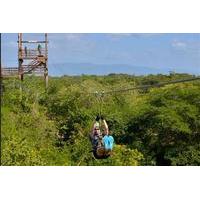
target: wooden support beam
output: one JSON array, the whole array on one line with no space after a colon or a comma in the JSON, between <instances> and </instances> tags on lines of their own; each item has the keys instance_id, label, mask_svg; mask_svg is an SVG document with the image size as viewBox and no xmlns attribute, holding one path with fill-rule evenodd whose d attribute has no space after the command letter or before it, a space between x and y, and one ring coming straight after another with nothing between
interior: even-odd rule
<instances>
[{"instance_id":1,"label":"wooden support beam","mask_svg":"<svg viewBox=\"0 0 200 200\"><path fill-rule=\"evenodd\" d=\"M21 43L46 43L46 41L39 41L32 40L28 41L21 41ZM17 41L18 43L20 42L18 41Z\"/></svg>"}]
</instances>

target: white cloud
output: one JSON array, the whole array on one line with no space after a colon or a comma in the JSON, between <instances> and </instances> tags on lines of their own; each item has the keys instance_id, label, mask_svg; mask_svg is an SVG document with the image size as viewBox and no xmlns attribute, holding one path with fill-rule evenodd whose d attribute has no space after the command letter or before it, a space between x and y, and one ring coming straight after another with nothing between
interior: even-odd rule
<instances>
[{"instance_id":1,"label":"white cloud","mask_svg":"<svg viewBox=\"0 0 200 200\"><path fill-rule=\"evenodd\" d=\"M163 35L165 33L133 33L132 36L139 37L151 37Z\"/></svg>"},{"instance_id":2,"label":"white cloud","mask_svg":"<svg viewBox=\"0 0 200 200\"><path fill-rule=\"evenodd\" d=\"M106 34L112 39L116 40L127 37L131 37L142 38L146 38L151 37L158 36L162 34L165 34L163 33L110 33Z\"/></svg>"},{"instance_id":3,"label":"white cloud","mask_svg":"<svg viewBox=\"0 0 200 200\"><path fill-rule=\"evenodd\" d=\"M87 36L87 34L77 33L64 33L62 34L49 34L49 47L51 50L55 50L60 52L59 54L64 56L67 55L80 56L84 56L92 53L96 47L95 44L95 42L90 40Z\"/></svg>"},{"instance_id":4,"label":"white cloud","mask_svg":"<svg viewBox=\"0 0 200 200\"><path fill-rule=\"evenodd\" d=\"M107 33L108 35L113 36L119 37L124 36L130 36L134 33Z\"/></svg>"},{"instance_id":5,"label":"white cloud","mask_svg":"<svg viewBox=\"0 0 200 200\"><path fill-rule=\"evenodd\" d=\"M68 40L80 40L84 34L78 33L66 33L65 35L64 33L64 38Z\"/></svg>"},{"instance_id":6,"label":"white cloud","mask_svg":"<svg viewBox=\"0 0 200 200\"><path fill-rule=\"evenodd\" d=\"M172 47L179 49L186 49L187 45L185 42L174 40L171 45L172 45Z\"/></svg>"},{"instance_id":7,"label":"white cloud","mask_svg":"<svg viewBox=\"0 0 200 200\"><path fill-rule=\"evenodd\" d=\"M53 34L50 33L48 36L49 40L57 41L61 41L65 40L70 41L76 41L81 39L84 35L85 34L77 33L59 33L61 34L57 33Z\"/></svg>"}]
</instances>

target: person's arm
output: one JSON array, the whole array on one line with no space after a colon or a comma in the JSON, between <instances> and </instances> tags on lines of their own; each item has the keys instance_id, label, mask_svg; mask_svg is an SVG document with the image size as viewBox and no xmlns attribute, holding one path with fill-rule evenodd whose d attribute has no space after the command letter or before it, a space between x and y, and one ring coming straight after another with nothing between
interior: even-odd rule
<instances>
[{"instance_id":1,"label":"person's arm","mask_svg":"<svg viewBox=\"0 0 200 200\"><path fill-rule=\"evenodd\" d=\"M103 121L103 122L105 130L105 134L107 134L108 136L109 131L107 123L104 118Z\"/></svg>"},{"instance_id":2,"label":"person's arm","mask_svg":"<svg viewBox=\"0 0 200 200\"><path fill-rule=\"evenodd\" d=\"M94 122L91 129L91 133L94 134L95 124L97 122Z\"/></svg>"}]
</instances>

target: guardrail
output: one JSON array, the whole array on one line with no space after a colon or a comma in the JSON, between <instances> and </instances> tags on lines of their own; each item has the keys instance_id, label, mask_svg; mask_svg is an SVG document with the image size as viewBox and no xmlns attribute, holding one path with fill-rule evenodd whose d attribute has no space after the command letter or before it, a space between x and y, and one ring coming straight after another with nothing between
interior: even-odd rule
<instances>
[{"instance_id":1,"label":"guardrail","mask_svg":"<svg viewBox=\"0 0 200 200\"><path fill-rule=\"evenodd\" d=\"M11 67L7 68L2 68L1 72L2 74L0 75L5 76L17 76L18 74L18 68L16 67Z\"/></svg>"},{"instance_id":2,"label":"guardrail","mask_svg":"<svg viewBox=\"0 0 200 200\"><path fill-rule=\"evenodd\" d=\"M40 55L46 56L46 52L48 57L48 52L45 51L45 49L41 49L40 51L36 49L28 49L26 50L24 49L20 51L19 56L22 58L28 58L26 59L30 58L34 58L38 56L42 56Z\"/></svg>"}]
</instances>

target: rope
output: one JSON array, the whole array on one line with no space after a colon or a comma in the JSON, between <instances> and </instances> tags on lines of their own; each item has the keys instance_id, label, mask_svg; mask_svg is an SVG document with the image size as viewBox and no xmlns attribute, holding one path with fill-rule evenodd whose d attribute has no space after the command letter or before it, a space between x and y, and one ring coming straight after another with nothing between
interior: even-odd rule
<instances>
[{"instance_id":1,"label":"rope","mask_svg":"<svg viewBox=\"0 0 200 200\"><path fill-rule=\"evenodd\" d=\"M102 113L102 109L103 105L102 106L103 102L103 94L105 93L96 91L95 94L96 95L99 107L98 113L101 118Z\"/></svg>"}]
</instances>

